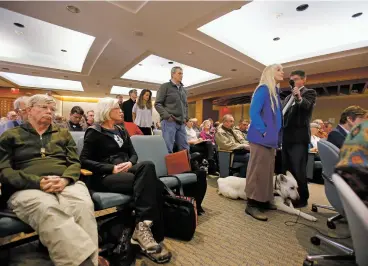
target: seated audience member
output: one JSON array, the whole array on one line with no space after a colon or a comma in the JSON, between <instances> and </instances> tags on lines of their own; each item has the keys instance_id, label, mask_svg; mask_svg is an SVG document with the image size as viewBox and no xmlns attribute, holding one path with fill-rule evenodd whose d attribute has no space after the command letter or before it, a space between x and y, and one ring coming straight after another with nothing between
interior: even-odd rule
<instances>
[{"instance_id":1,"label":"seated audience member","mask_svg":"<svg viewBox=\"0 0 368 266\"><path fill-rule=\"evenodd\" d=\"M336 170L360 198L365 204L368 208L368 138L368 121L363 122L354 127L348 135L340 151L340 160L336 166Z\"/></svg>"},{"instance_id":2,"label":"seated audience member","mask_svg":"<svg viewBox=\"0 0 368 266\"><path fill-rule=\"evenodd\" d=\"M156 124L156 129L161 130L161 125L160 121L157 121Z\"/></svg>"},{"instance_id":3,"label":"seated audience member","mask_svg":"<svg viewBox=\"0 0 368 266\"><path fill-rule=\"evenodd\" d=\"M198 125L198 119L196 118L192 118L189 120L191 120L193 125L192 127L195 132L198 133L202 130L200 128Z\"/></svg>"},{"instance_id":4,"label":"seated audience member","mask_svg":"<svg viewBox=\"0 0 368 266\"><path fill-rule=\"evenodd\" d=\"M86 123L88 127L92 126L94 123L94 112L95 111L91 110L87 112L87 118Z\"/></svg>"},{"instance_id":5,"label":"seated audience member","mask_svg":"<svg viewBox=\"0 0 368 266\"><path fill-rule=\"evenodd\" d=\"M214 132L211 132L211 122L209 120L205 120L203 123L202 132L201 130L200 137L201 139L209 141L214 145L215 145Z\"/></svg>"},{"instance_id":6,"label":"seated audience member","mask_svg":"<svg viewBox=\"0 0 368 266\"><path fill-rule=\"evenodd\" d=\"M238 130L244 134L244 138L246 139L248 131L249 121L245 119L241 119L239 122L238 126L234 128L237 130Z\"/></svg>"},{"instance_id":7,"label":"seated audience member","mask_svg":"<svg viewBox=\"0 0 368 266\"><path fill-rule=\"evenodd\" d=\"M327 121L324 122L325 130L325 131L327 135L333 130L333 126L331 122Z\"/></svg>"},{"instance_id":8,"label":"seated audience member","mask_svg":"<svg viewBox=\"0 0 368 266\"><path fill-rule=\"evenodd\" d=\"M317 142L321 140L320 139L317 135L318 135L319 127L320 127L319 124L315 123L311 123L310 125L311 135L311 139L310 144L311 142L311 146L310 150L313 152L317 152L318 150Z\"/></svg>"},{"instance_id":9,"label":"seated audience member","mask_svg":"<svg viewBox=\"0 0 368 266\"><path fill-rule=\"evenodd\" d=\"M133 121L139 128L143 133L145 135L152 135L152 128L151 130L152 122L152 114L153 110L152 105L152 93L151 91L147 89L143 89L137 101L134 105L132 111Z\"/></svg>"},{"instance_id":10,"label":"seated audience member","mask_svg":"<svg viewBox=\"0 0 368 266\"><path fill-rule=\"evenodd\" d=\"M55 109L55 102L50 96L38 94L28 98L27 107L28 121L17 127L8 130L0 137L0 180L3 186L2 193L9 195L8 205L22 221L28 224L36 231L39 236L41 243L47 247L51 259L55 265L98 265L98 239L97 226L94 214L94 206L89 194L88 190L83 182L78 181L80 173L80 166L75 143L68 130L59 128L52 124L52 120Z\"/></svg>"},{"instance_id":11,"label":"seated audience member","mask_svg":"<svg viewBox=\"0 0 368 266\"><path fill-rule=\"evenodd\" d=\"M61 115L55 115L54 119L53 123L54 121L54 124L61 128L68 128L68 125L64 119Z\"/></svg>"},{"instance_id":12,"label":"seated audience member","mask_svg":"<svg viewBox=\"0 0 368 266\"><path fill-rule=\"evenodd\" d=\"M138 244L148 257L154 261L163 263L170 260L171 254L162 243L164 239L164 232L162 216L162 200L163 186L161 182L157 177L155 167L153 163L149 161L142 161L137 164L138 158L129 136L123 127L115 125L121 122L121 111L117 99L105 98L98 102L95 112L95 124L87 129L84 139L84 146L80 158L83 167L94 172L91 181L91 189L96 191L113 192L133 195L135 203L136 224L134 233L131 240L133 244Z\"/></svg>"},{"instance_id":13,"label":"seated audience member","mask_svg":"<svg viewBox=\"0 0 368 266\"><path fill-rule=\"evenodd\" d=\"M238 130L234 129L234 119L232 115L226 114L222 120L222 124L219 125L217 131L215 135L215 141L217 145L220 150L230 151L234 151L234 162L242 162L246 164L245 171L242 171L241 175L245 177L246 170L249 159L249 143L245 139L243 133Z\"/></svg>"},{"instance_id":14,"label":"seated audience member","mask_svg":"<svg viewBox=\"0 0 368 266\"><path fill-rule=\"evenodd\" d=\"M20 125L26 121L27 120L26 103L29 97L25 96L24 96L17 98L14 102L14 108L16 115L17 118L18 116L18 120L9 120L8 118L7 122L0 126L0 135L7 130L11 128L13 128Z\"/></svg>"},{"instance_id":15,"label":"seated audience member","mask_svg":"<svg viewBox=\"0 0 368 266\"><path fill-rule=\"evenodd\" d=\"M214 150L212 142L197 137L197 134L193 128L193 123L191 118L189 121L187 121L185 129L186 129L187 139L188 143L190 146L190 152L193 153L197 152L201 154L202 155L202 159L204 159L208 162L209 166L208 171L209 174L215 174L216 172L216 166L214 158Z\"/></svg>"},{"instance_id":16,"label":"seated audience member","mask_svg":"<svg viewBox=\"0 0 368 266\"><path fill-rule=\"evenodd\" d=\"M0 120L0 125L5 124L8 120L8 118L6 117L1 117Z\"/></svg>"},{"instance_id":17,"label":"seated audience member","mask_svg":"<svg viewBox=\"0 0 368 266\"><path fill-rule=\"evenodd\" d=\"M339 125L329 133L327 140L333 144L340 149L341 149L347 135L354 126L362 122L364 118L367 113L368 112L359 106L349 106L351 107L346 108L341 115L339 123Z\"/></svg>"},{"instance_id":18,"label":"seated audience member","mask_svg":"<svg viewBox=\"0 0 368 266\"><path fill-rule=\"evenodd\" d=\"M14 111L9 111L7 114L8 121L16 121L17 119L17 113Z\"/></svg>"},{"instance_id":19,"label":"seated audience member","mask_svg":"<svg viewBox=\"0 0 368 266\"><path fill-rule=\"evenodd\" d=\"M84 113L83 109L79 106L74 106L71 110L70 114L70 118L67 124L69 129L69 131L84 131L86 128L82 126L82 120Z\"/></svg>"},{"instance_id":20,"label":"seated audience member","mask_svg":"<svg viewBox=\"0 0 368 266\"><path fill-rule=\"evenodd\" d=\"M132 122L128 122L124 121L124 114L125 113L121 112L121 119L118 123L117 121L117 125L119 125L125 128L130 136L137 135L144 135L143 133L136 124Z\"/></svg>"},{"instance_id":21,"label":"seated audience member","mask_svg":"<svg viewBox=\"0 0 368 266\"><path fill-rule=\"evenodd\" d=\"M213 125L214 132L216 132L218 127L221 123L218 121L216 121Z\"/></svg>"},{"instance_id":22,"label":"seated audience member","mask_svg":"<svg viewBox=\"0 0 368 266\"><path fill-rule=\"evenodd\" d=\"M326 139L328 135L325 131L325 126L324 122L320 119L317 119L312 122L313 123L318 124L319 126L319 128L316 136L318 136L321 140L321 138Z\"/></svg>"}]
</instances>

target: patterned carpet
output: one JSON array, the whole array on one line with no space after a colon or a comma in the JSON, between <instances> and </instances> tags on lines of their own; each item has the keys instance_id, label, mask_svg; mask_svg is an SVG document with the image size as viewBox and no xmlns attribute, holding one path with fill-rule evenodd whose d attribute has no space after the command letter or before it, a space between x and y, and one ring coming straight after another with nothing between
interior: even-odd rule
<instances>
[{"instance_id":1,"label":"patterned carpet","mask_svg":"<svg viewBox=\"0 0 368 266\"><path fill-rule=\"evenodd\" d=\"M316 254L337 254L336 250L323 244L318 247L313 246L309 239L316 231L300 224L293 226L285 226L284 221L295 221L297 217L277 211L268 212L269 222L259 222L244 214L244 202L240 200L231 200L218 195L216 191L217 184L215 179L209 179L207 193L204 203L205 215L199 217L199 224L194 238L189 243L166 238L165 244L174 253L171 262L165 265L230 265L286 265L302 265L307 253ZM35 246L29 245L13 251L12 261L11 265L33 265L41 265L45 266L52 265L45 255L35 252ZM312 213L308 207L304 211L310 213L319 219L316 223L300 219L299 222L311 225L332 236L344 236L348 234L346 222L337 222L337 230L329 230L326 225L326 218L332 215L327 211L322 211L318 213ZM323 186L311 183L310 188L311 196L310 203L315 202L327 204ZM136 262L136 266L157 265L144 257L139 257ZM319 262L318 265L332 266L337 265L356 265L352 263L329 262ZM351 239L340 241L340 242L351 246Z\"/></svg>"}]
</instances>

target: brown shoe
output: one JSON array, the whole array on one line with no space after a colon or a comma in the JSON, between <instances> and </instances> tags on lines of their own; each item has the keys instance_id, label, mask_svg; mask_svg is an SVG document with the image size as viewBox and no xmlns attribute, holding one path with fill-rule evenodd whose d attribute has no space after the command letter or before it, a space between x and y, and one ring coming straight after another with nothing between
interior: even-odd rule
<instances>
[{"instance_id":1,"label":"brown shoe","mask_svg":"<svg viewBox=\"0 0 368 266\"><path fill-rule=\"evenodd\" d=\"M148 258L157 263L161 264L166 263L170 261L172 256L171 252L169 251L163 243L161 243L159 244L161 248L161 252L153 253L148 253L144 252L144 253Z\"/></svg>"},{"instance_id":2,"label":"brown shoe","mask_svg":"<svg viewBox=\"0 0 368 266\"><path fill-rule=\"evenodd\" d=\"M106 259L101 256L99 256L98 259L98 266L109 266L110 264Z\"/></svg>"},{"instance_id":3,"label":"brown shoe","mask_svg":"<svg viewBox=\"0 0 368 266\"><path fill-rule=\"evenodd\" d=\"M263 214L261 210L257 207L252 206L248 205L246 206L245 212L254 218L261 221L266 221L268 220L267 216Z\"/></svg>"},{"instance_id":4,"label":"brown shoe","mask_svg":"<svg viewBox=\"0 0 368 266\"><path fill-rule=\"evenodd\" d=\"M131 243L140 246L142 250L146 252L147 253L157 253L161 252L161 247L154 239L151 231L152 221L144 220L146 221L140 222L136 225L136 226L133 234L131 239Z\"/></svg>"}]
</instances>

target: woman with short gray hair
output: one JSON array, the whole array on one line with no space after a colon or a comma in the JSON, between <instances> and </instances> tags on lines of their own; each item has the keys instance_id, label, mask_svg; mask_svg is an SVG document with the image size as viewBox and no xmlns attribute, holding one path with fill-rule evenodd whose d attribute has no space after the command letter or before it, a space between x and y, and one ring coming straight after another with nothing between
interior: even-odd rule
<instances>
[{"instance_id":1,"label":"woman with short gray hair","mask_svg":"<svg viewBox=\"0 0 368 266\"><path fill-rule=\"evenodd\" d=\"M144 161L137 163L138 157L132 144L130 137L125 128L118 126L121 121L121 110L117 99L107 98L99 100L95 113L96 123L87 129L84 139L84 146L80 158L83 167L90 170L94 173L91 180L90 188L95 191L120 193L125 194L132 195L135 203L136 223L135 230L132 237L131 242L139 245L144 253L152 260L159 263L163 263L168 262L171 258L171 254L162 243L164 238L164 230L162 216L162 209L163 201L162 197L163 187L161 182L156 175L155 165L150 161Z\"/></svg>"}]
</instances>

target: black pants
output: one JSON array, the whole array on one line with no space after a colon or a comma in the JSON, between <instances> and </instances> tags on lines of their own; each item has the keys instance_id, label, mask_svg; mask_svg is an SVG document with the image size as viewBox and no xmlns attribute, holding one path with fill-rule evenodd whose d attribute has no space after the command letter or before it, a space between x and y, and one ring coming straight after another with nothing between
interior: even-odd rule
<instances>
[{"instance_id":1,"label":"black pants","mask_svg":"<svg viewBox=\"0 0 368 266\"><path fill-rule=\"evenodd\" d=\"M284 172L289 171L295 178L298 184L298 190L300 197L300 201L303 202L307 201L309 198L309 194L307 178L306 170L308 157L308 143L283 143L282 152L282 156L283 166Z\"/></svg>"},{"instance_id":2,"label":"black pants","mask_svg":"<svg viewBox=\"0 0 368 266\"><path fill-rule=\"evenodd\" d=\"M190 152L192 153L197 152L203 155L203 159L209 160L212 160L214 156L214 151L213 147L212 142L208 141L206 141L196 144L191 144L190 147Z\"/></svg>"},{"instance_id":3,"label":"black pants","mask_svg":"<svg viewBox=\"0 0 368 266\"><path fill-rule=\"evenodd\" d=\"M156 175L155 165L149 161L144 161L135 165L126 172L122 172L105 176L101 181L102 185L100 191L105 191L133 195L135 206L136 218L136 222L147 220L153 221L152 233L157 242L161 242L164 238L164 227L162 214L163 199L162 195L163 191L163 185Z\"/></svg>"},{"instance_id":4,"label":"black pants","mask_svg":"<svg viewBox=\"0 0 368 266\"><path fill-rule=\"evenodd\" d=\"M234 158L233 161L236 162L245 163L245 165L240 168L240 173L239 173L241 177L246 177L247 169L250 156L250 152L247 150L243 149L233 150L234 154Z\"/></svg>"},{"instance_id":5,"label":"black pants","mask_svg":"<svg viewBox=\"0 0 368 266\"><path fill-rule=\"evenodd\" d=\"M152 135L152 132L151 127L139 127L139 128L142 132L144 135Z\"/></svg>"}]
</instances>

